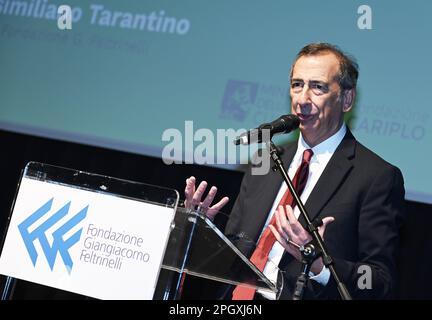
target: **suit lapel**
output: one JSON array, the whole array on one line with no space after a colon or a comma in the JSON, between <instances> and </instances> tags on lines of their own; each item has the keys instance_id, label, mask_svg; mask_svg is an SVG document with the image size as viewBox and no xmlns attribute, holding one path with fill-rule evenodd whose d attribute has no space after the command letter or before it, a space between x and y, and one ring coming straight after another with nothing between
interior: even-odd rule
<instances>
[{"instance_id":1,"label":"suit lapel","mask_svg":"<svg viewBox=\"0 0 432 320\"><path fill-rule=\"evenodd\" d=\"M265 180L262 180L263 185L265 186L264 193L266 196L266 200L272 205L279 191L281 184L283 180L282 176L279 171L274 171L272 168L274 167L274 163L271 159L271 168L269 173L265 176ZM287 171L296 152L297 148L297 144L292 144L279 149L281 150L279 153L284 166ZM266 211L266 216L268 213Z\"/></svg>"},{"instance_id":2,"label":"suit lapel","mask_svg":"<svg viewBox=\"0 0 432 320\"><path fill-rule=\"evenodd\" d=\"M353 166L350 160L354 157L356 141L349 129L347 129L347 133L330 160L305 204L305 208L311 221L317 216L325 205L329 201ZM283 269L295 258L285 251L279 264L279 268ZM300 215L299 222L305 227L305 219Z\"/></svg>"},{"instance_id":3,"label":"suit lapel","mask_svg":"<svg viewBox=\"0 0 432 320\"><path fill-rule=\"evenodd\" d=\"M297 143L295 143L283 148L282 147L283 153L281 156L285 169L288 171L290 165L294 157L298 147ZM276 173L280 176L282 175L278 172Z\"/></svg>"},{"instance_id":4,"label":"suit lapel","mask_svg":"<svg viewBox=\"0 0 432 320\"><path fill-rule=\"evenodd\" d=\"M312 220L317 216L328 201L329 201L353 166L351 160L354 155L356 140L348 129L344 138L336 150L323 172L305 204L305 208L311 220ZM304 220L302 217L299 221L304 225Z\"/></svg>"},{"instance_id":5,"label":"suit lapel","mask_svg":"<svg viewBox=\"0 0 432 320\"><path fill-rule=\"evenodd\" d=\"M268 217L269 212L279 191L283 179L279 171L274 171L270 169L270 172L266 175L259 179L259 185L254 186L261 190L261 194L262 196L261 201L249 201L254 204L250 209L254 214L255 219L248 221L244 227L246 228L250 227L250 235L257 239L260 234L265 223ZM293 143L280 149L282 152L281 156L284 166L287 170L297 150L297 144ZM271 159L271 168L275 165Z\"/></svg>"}]
</instances>

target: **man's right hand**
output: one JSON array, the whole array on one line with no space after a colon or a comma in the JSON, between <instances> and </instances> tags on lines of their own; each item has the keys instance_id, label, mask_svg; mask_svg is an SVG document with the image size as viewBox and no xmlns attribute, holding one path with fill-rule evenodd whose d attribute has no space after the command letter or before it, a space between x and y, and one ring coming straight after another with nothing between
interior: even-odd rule
<instances>
[{"instance_id":1,"label":"man's right hand","mask_svg":"<svg viewBox=\"0 0 432 320\"><path fill-rule=\"evenodd\" d=\"M207 187L207 181L202 181L196 189L196 178L192 176L186 179L185 198L185 208L192 209L196 210L198 205L199 210L205 213L209 219L213 220L217 213L228 203L229 199L228 197L224 197L217 203L210 207L211 204L217 192L217 188L213 185L207 195L203 201L201 199Z\"/></svg>"}]
</instances>

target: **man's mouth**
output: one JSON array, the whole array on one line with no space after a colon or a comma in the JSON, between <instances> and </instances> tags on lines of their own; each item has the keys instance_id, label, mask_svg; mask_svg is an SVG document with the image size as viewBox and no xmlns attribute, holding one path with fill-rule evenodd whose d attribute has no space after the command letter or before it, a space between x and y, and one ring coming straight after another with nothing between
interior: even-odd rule
<instances>
[{"instance_id":1,"label":"man's mouth","mask_svg":"<svg viewBox=\"0 0 432 320\"><path fill-rule=\"evenodd\" d=\"M315 116L312 114L307 114L309 115L304 114L300 114L301 113L297 114L297 115L301 122L305 122L310 120Z\"/></svg>"}]
</instances>

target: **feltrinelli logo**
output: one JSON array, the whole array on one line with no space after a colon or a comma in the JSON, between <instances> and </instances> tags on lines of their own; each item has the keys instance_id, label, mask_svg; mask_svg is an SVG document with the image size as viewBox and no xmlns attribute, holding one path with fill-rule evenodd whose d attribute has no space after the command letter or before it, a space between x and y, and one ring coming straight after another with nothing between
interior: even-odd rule
<instances>
[{"instance_id":1,"label":"feltrinelli logo","mask_svg":"<svg viewBox=\"0 0 432 320\"><path fill-rule=\"evenodd\" d=\"M66 239L63 237L72 229L85 219L88 209L88 205L82 209L65 222L51 231L54 225L68 215L71 203L70 201L40 224L35 227L34 226L50 212L53 204L54 199L53 197L39 208L18 225L18 228L34 267L38 258L38 253L34 243L38 240L52 272L58 254L60 255L69 274L71 273L73 266L73 262L68 250L79 241L82 231L82 227ZM52 240L50 245L49 237Z\"/></svg>"}]
</instances>

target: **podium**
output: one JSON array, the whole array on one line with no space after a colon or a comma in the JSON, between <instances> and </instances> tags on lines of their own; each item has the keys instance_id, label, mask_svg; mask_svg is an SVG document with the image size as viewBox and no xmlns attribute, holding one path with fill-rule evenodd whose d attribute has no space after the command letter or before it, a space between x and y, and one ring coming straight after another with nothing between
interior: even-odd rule
<instances>
[{"instance_id":1,"label":"podium","mask_svg":"<svg viewBox=\"0 0 432 320\"><path fill-rule=\"evenodd\" d=\"M176 283L166 286L164 294L164 298L173 299L177 299L181 298L182 292L181 283L184 275L188 275L208 279L229 285L242 285L254 288L258 290L277 293L278 289L276 285L266 278L214 224L211 220L201 213L183 208L178 208L175 217L175 226L171 233L161 268L177 272Z\"/></svg>"},{"instance_id":2,"label":"podium","mask_svg":"<svg viewBox=\"0 0 432 320\"><path fill-rule=\"evenodd\" d=\"M182 285L185 275L208 279L229 285L243 285L269 292L277 292L278 288L260 272L208 218L198 212L178 207L179 194L176 190L34 162L29 162L23 171L1 245L0 264L0 274L4 276L1 283L2 299L62 299L159 300L182 299Z\"/></svg>"}]
</instances>

